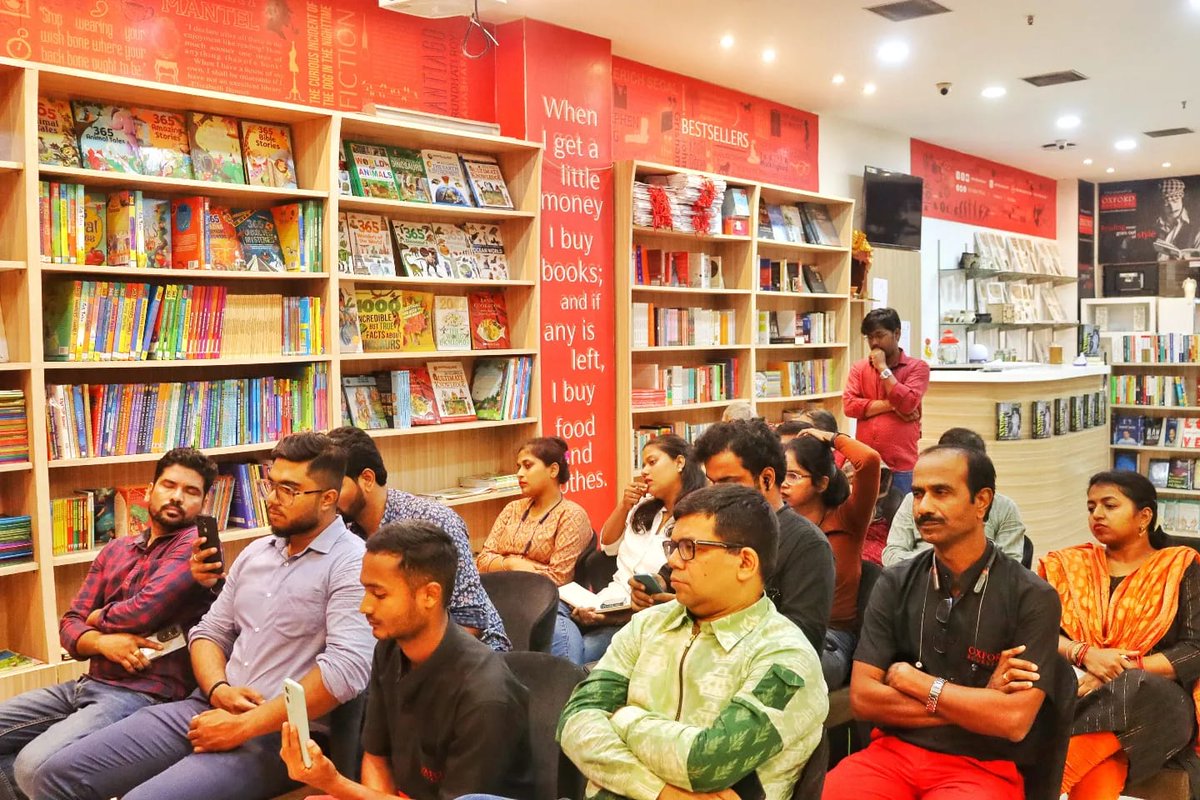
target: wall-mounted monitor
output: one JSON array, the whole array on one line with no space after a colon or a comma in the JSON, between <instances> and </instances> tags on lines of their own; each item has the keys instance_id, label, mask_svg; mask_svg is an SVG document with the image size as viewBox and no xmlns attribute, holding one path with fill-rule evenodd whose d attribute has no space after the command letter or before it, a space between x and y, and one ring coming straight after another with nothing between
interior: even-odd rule
<instances>
[{"instance_id":1,"label":"wall-mounted monitor","mask_svg":"<svg viewBox=\"0 0 1200 800\"><path fill-rule=\"evenodd\" d=\"M869 242L873 245L912 250L920 250L921 240L923 178L867 166L864 171L864 231Z\"/></svg>"}]
</instances>

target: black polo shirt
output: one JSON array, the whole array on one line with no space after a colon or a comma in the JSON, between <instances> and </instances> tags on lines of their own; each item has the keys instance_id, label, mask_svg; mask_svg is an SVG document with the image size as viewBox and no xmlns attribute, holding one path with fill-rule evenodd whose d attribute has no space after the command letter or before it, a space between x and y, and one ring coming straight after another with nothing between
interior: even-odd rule
<instances>
[{"instance_id":1,"label":"black polo shirt","mask_svg":"<svg viewBox=\"0 0 1200 800\"><path fill-rule=\"evenodd\" d=\"M817 525L797 513L785 504L777 511L778 529L778 548L775 571L765 585L766 593L780 613L795 623L803 632L818 654L824 651L824 639L832 609L835 581L835 567L833 553L827 537Z\"/></svg>"},{"instance_id":2,"label":"black polo shirt","mask_svg":"<svg viewBox=\"0 0 1200 800\"><path fill-rule=\"evenodd\" d=\"M1056 656L1061 610L1057 593L1043 580L987 543L983 556L963 573L957 582L960 589L945 626L937 621L938 606L951 596L952 576L944 566L938 565L939 590L932 577L933 550L886 569L873 590L854 659L886 671L895 662L919 662L921 671L965 687L985 688L1002 650L1022 644L1028 648L1021 657L1046 668ZM1028 736L1020 743L973 733L952 725L920 729L884 728L886 732L906 742L934 751L983 759L1030 763L1038 758L1036 737ZM992 553L996 554L986 582L978 593L974 590ZM1051 686L1037 686L1044 691L1051 691Z\"/></svg>"},{"instance_id":3,"label":"black polo shirt","mask_svg":"<svg viewBox=\"0 0 1200 800\"><path fill-rule=\"evenodd\" d=\"M376 643L363 736L365 752L389 759L395 787L416 800L450 800L469 793L486 793L515 798L529 797L533 791L528 731L528 694L499 655L451 621L441 643L426 662L414 668L395 641L388 639Z\"/></svg>"}]
</instances>

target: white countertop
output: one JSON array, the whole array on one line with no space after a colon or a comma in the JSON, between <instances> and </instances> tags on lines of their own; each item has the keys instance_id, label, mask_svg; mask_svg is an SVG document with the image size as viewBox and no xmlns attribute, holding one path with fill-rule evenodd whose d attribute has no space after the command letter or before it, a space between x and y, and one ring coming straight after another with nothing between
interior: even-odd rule
<instances>
[{"instance_id":1,"label":"white countertop","mask_svg":"<svg viewBox=\"0 0 1200 800\"><path fill-rule=\"evenodd\" d=\"M930 375L930 383L1024 383L1057 381L1085 377L1109 375L1110 367L1104 364L1090 364L1085 366L1033 364L1016 362L998 364L1002 368L998 371L960 369L941 369L931 366Z\"/></svg>"}]
</instances>

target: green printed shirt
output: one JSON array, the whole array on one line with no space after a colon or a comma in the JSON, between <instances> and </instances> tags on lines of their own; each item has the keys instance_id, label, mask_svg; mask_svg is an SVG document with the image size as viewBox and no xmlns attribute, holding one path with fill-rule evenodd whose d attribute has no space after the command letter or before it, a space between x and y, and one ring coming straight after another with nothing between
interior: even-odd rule
<instances>
[{"instance_id":1,"label":"green printed shirt","mask_svg":"<svg viewBox=\"0 0 1200 800\"><path fill-rule=\"evenodd\" d=\"M801 630L765 597L740 612L698 626L683 606L674 601L640 612L616 634L607 653L571 696L560 719L558 735L563 750L589 779L588 798L601 799L655 800L666 783L693 792L712 792L730 787L755 770L768 800L788 800L801 770L819 742L829 703L818 657Z\"/></svg>"}]
</instances>

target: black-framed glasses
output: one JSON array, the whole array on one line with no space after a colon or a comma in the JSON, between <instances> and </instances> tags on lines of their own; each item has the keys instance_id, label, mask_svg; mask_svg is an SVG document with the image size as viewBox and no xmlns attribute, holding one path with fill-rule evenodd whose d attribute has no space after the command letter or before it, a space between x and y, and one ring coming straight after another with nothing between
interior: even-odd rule
<instances>
[{"instance_id":1,"label":"black-framed glasses","mask_svg":"<svg viewBox=\"0 0 1200 800\"><path fill-rule=\"evenodd\" d=\"M736 552L746 546L739 543L730 543L717 541L685 539L675 540L668 539L662 542L664 552L668 560L677 550L682 561L689 561L695 558L696 548L700 546L717 547Z\"/></svg>"},{"instance_id":2,"label":"black-framed glasses","mask_svg":"<svg viewBox=\"0 0 1200 800\"><path fill-rule=\"evenodd\" d=\"M947 597L939 602L935 610L935 619L939 626L939 630L935 635L933 645L936 652L942 655L946 653L950 639L948 626L954 603L953 598Z\"/></svg>"},{"instance_id":3,"label":"black-framed glasses","mask_svg":"<svg viewBox=\"0 0 1200 800\"><path fill-rule=\"evenodd\" d=\"M302 495L323 493L325 489L299 490L285 484L277 483L269 479L259 479L258 484L264 500L274 492L281 506L288 507L292 505L296 497Z\"/></svg>"}]
</instances>

